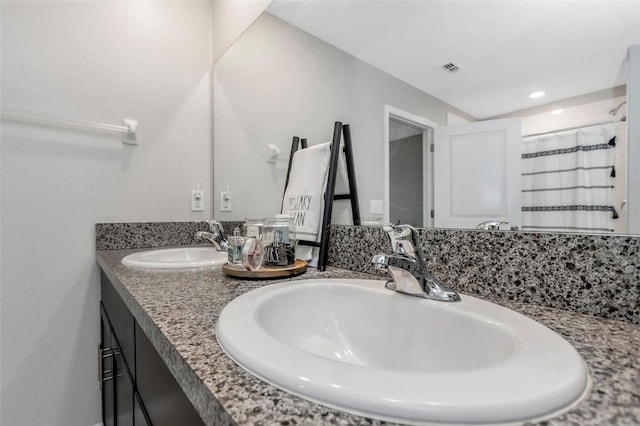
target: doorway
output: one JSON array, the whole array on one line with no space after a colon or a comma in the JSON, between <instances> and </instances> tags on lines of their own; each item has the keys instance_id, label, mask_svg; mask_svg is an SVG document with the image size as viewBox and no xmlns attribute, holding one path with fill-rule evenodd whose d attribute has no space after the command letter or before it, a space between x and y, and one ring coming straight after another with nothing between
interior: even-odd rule
<instances>
[{"instance_id":1,"label":"doorway","mask_svg":"<svg viewBox=\"0 0 640 426\"><path fill-rule=\"evenodd\" d=\"M384 222L409 224L418 227L433 227L433 220L431 213L433 206L433 160L432 156L433 130L436 124L424 118L387 105L385 109L385 132L384 143L385 165L385 199Z\"/></svg>"}]
</instances>

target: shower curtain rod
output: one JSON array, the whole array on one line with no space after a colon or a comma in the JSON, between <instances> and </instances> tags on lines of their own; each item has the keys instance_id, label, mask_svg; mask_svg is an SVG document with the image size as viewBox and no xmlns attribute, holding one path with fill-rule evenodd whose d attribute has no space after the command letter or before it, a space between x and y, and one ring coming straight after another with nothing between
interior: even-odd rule
<instances>
[{"instance_id":1,"label":"shower curtain rod","mask_svg":"<svg viewBox=\"0 0 640 426\"><path fill-rule=\"evenodd\" d=\"M595 123L586 125L576 126L569 127L555 130L538 133L531 134L522 136L522 138L526 138L551 134L580 129L585 128L598 126L626 121L626 115L617 120L612 120Z\"/></svg>"}]
</instances>

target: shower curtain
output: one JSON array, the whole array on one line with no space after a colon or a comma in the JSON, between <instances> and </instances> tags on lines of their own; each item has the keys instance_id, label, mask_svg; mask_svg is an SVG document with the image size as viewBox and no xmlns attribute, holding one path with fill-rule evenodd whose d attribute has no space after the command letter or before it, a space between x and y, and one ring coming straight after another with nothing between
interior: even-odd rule
<instances>
[{"instance_id":1,"label":"shower curtain","mask_svg":"<svg viewBox=\"0 0 640 426\"><path fill-rule=\"evenodd\" d=\"M543 136L523 139L522 168L522 228L532 230L607 232L614 232L614 220L618 217L614 207L615 203L615 125L604 125Z\"/></svg>"}]
</instances>

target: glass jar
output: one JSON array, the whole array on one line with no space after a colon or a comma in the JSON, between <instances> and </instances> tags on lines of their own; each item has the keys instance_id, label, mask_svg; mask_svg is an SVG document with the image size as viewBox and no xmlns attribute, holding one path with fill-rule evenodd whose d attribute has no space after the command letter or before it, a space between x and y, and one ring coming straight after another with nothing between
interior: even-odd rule
<instances>
[{"instance_id":1,"label":"glass jar","mask_svg":"<svg viewBox=\"0 0 640 426\"><path fill-rule=\"evenodd\" d=\"M264 250L264 255L263 264L266 266L287 266L295 263L295 229L290 216L281 216L283 217L269 218L263 228L262 239Z\"/></svg>"},{"instance_id":2,"label":"glass jar","mask_svg":"<svg viewBox=\"0 0 640 426\"><path fill-rule=\"evenodd\" d=\"M289 244L289 230L291 219L288 217L278 217L274 218L268 218L262 229L263 231L263 241L266 245L273 244Z\"/></svg>"},{"instance_id":3,"label":"glass jar","mask_svg":"<svg viewBox=\"0 0 640 426\"><path fill-rule=\"evenodd\" d=\"M264 224L265 226L265 217L256 217L254 218L246 218L243 227L243 235L248 238L254 237L260 239L262 235L263 229Z\"/></svg>"}]
</instances>

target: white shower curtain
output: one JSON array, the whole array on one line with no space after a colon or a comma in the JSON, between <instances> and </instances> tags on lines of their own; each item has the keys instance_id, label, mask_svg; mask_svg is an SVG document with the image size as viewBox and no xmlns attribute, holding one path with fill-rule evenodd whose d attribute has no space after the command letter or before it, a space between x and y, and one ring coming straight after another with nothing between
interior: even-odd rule
<instances>
[{"instance_id":1,"label":"white shower curtain","mask_svg":"<svg viewBox=\"0 0 640 426\"><path fill-rule=\"evenodd\" d=\"M539 230L605 232L613 232L617 213L614 208L615 202L615 125L605 125L538 137L525 138L523 142L522 167L522 229Z\"/></svg>"}]
</instances>

